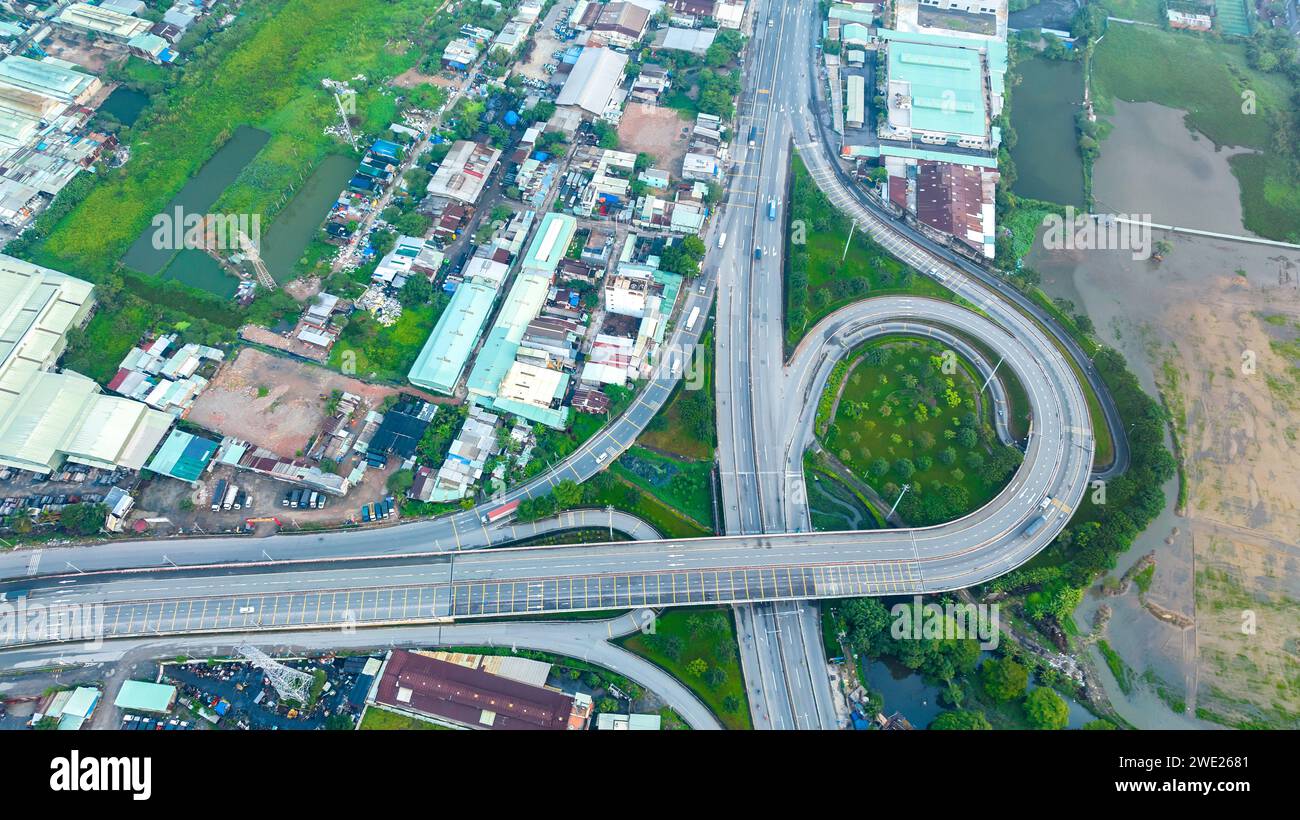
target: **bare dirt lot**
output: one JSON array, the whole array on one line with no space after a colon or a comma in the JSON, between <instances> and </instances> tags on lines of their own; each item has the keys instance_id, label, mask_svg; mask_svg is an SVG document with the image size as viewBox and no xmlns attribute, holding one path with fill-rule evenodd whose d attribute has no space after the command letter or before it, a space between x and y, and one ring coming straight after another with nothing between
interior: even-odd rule
<instances>
[{"instance_id":1,"label":"bare dirt lot","mask_svg":"<svg viewBox=\"0 0 1300 820\"><path fill-rule=\"evenodd\" d=\"M1150 240L1167 240L1173 248L1163 261L1133 259L1129 251L1033 251L1025 263L1040 272L1049 294L1071 299L1091 317L1101 338L1123 352L1148 393L1159 396L1169 410L1185 476L1185 509L1167 510L1119 561L1118 575L1140 555L1152 553L1157 563L1147 600L1193 624L1185 631L1144 611L1110 621L1111 643L1140 676L1153 671L1176 689L1173 700L1186 702L1186 713L1219 723L1296 727L1300 722L1300 656L1296 642L1300 582L1300 460L1295 457L1300 436L1300 251L1155 231ZM1101 209L1122 214L1150 214L1150 221L1245 235L1236 182L1227 163L1231 153L1188 131L1182 113L1150 103L1117 105L1113 129L1094 172L1094 195ZM1127 715L1141 725L1152 711L1140 708ZM1165 489L1171 508L1180 488L1173 482ZM1255 632L1242 632L1252 616ZM1135 701L1107 690L1113 699Z\"/></svg>"},{"instance_id":2,"label":"bare dirt lot","mask_svg":"<svg viewBox=\"0 0 1300 820\"><path fill-rule=\"evenodd\" d=\"M141 494L131 519L154 518L150 531L155 536L163 534L215 534L241 531L248 519L278 518L280 527L271 522L258 523L257 534L268 534L279 529L287 532L305 528L340 525L357 519L359 508L365 503L382 500L386 493L386 479L401 466L395 462L384 468L367 470L361 482L350 489L345 498L329 497L322 509L287 508L282 505L283 500L297 485L227 466L218 467L204 474L195 487L176 480L158 478L148 483ZM210 506L213 489L221 478L232 483L248 494L252 502L252 508L212 512ZM178 542L177 550L183 550L183 542ZM191 504L181 505L186 498Z\"/></svg>"},{"instance_id":3,"label":"bare dirt lot","mask_svg":"<svg viewBox=\"0 0 1300 820\"><path fill-rule=\"evenodd\" d=\"M413 68L402 73L392 80L392 85L403 88L414 88L425 83L446 88L453 87L457 84L455 80L439 75L429 75L421 73L417 69Z\"/></svg>"},{"instance_id":4,"label":"bare dirt lot","mask_svg":"<svg viewBox=\"0 0 1300 820\"><path fill-rule=\"evenodd\" d=\"M1300 681L1297 677L1297 637L1300 633L1300 552L1294 544L1260 536L1249 530L1202 523L1196 547L1197 654L1199 659L1196 706L1229 725L1267 725L1295 729L1300 725Z\"/></svg>"},{"instance_id":5,"label":"bare dirt lot","mask_svg":"<svg viewBox=\"0 0 1300 820\"><path fill-rule=\"evenodd\" d=\"M1132 260L1126 251L1074 253L1071 262L1055 268L1043 258L1034 262L1053 294L1067 295L1084 305L1104 338L1123 352L1148 391L1163 398L1182 449L1186 505L1180 512L1167 511L1120 560L1119 574L1135 556L1154 551L1157 563L1149 600L1194 622L1187 632L1136 609L1130 621L1115 617L1109 628L1111 642L1138 674L1157 674L1192 714L1224 724L1294 725L1300 704L1295 641L1300 581L1300 459L1295 458L1300 422L1300 337L1300 255L1245 244L1172 236L1173 252L1162 262ZM1257 615L1258 633L1244 636L1240 625L1247 610ZM1179 490L1176 480L1164 489L1172 507Z\"/></svg>"},{"instance_id":6,"label":"bare dirt lot","mask_svg":"<svg viewBox=\"0 0 1300 820\"><path fill-rule=\"evenodd\" d=\"M332 391L337 390L362 396L372 408L378 407L386 396L399 392L395 388L373 385L319 367L269 354L253 348L244 348L234 360L223 366L217 377L196 401L188 417L193 422L213 430L260 445L283 457L292 458L304 448L325 419L325 405Z\"/></svg>"},{"instance_id":7,"label":"bare dirt lot","mask_svg":"<svg viewBox=\"0 0 1300 820\"><path fill-rule=\"evenodd\" d=\"M125 49L108 41L101 41L97 43L89 43L83 36L70 34L66 32L57 32L41 46L49 56L72 62L95 74L101 74L108 64L122 58L125 54Z\"/></svg>"},{"instance_id":8,"label":"bare dirt lot","mask_svg":"<svg viewBox=\"0 0 1300 820\"><path fill-rule=\"evenodd\" d=\"M523 60L516 66L515 71L527 78L545 81L551 76L543 68L552 58L555 52L564 48L565 44L554 36L554 25L572 10L572 3L557 3L540 23L536 27L530 40L532 47L527 60Z\"/></svg>"},{"instance_id":9,"label":"bare dirt lot","mask_svg":"<svg viewBox=\"0 0 1300 820\"><path fill-rule=\"evenodd\" d=\"M673 109L646 105L639 103L629 103L625 108L618 130L621 149L630 152L644 152L655 156L655 167L671 171L680 171L680 163L689 146L689 132L684 133L683 128L689 128L691 124Z\"/></svg>"}]
</instances>

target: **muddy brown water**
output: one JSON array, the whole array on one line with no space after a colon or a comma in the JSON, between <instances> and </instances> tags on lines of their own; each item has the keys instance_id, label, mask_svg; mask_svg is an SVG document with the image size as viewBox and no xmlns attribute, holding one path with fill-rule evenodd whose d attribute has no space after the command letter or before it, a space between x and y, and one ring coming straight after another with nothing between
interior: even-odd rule
<instances>
[{"instance_id":1,"label":"muddy brown water","mask_svg":"<svg viewBox=\"0 0 1300 820\"><path fill-rule=\"evenodd\" d=\"M1167 239L1175 248L1163 262L1136 259L1126 250L1046 251L1040 240L1024 261L1042 275L1044 289L1050 296L1068 298L1091 317L1102 340L1123 352L1146 390L1155 397L1160 357L1175 349L1215 350L1201 339L1196 316L1208 310L1245 317L1261 307L1300 316L1300 293L1293 284L1279 285L1279 271L1296 281L1300 254L1267 246L1156 232L1150 240ZM1094 196L1098 213L1149 214L1153 222L1244 235L1237 183L1227 161L1238 149L1222 149L1187 128L1181 111L1154 104L1117 102L1112 129L1094 169ZM1076 612L1076 620L1086 632L1101 602L1114 610L1105 637L1140 678L1149 668L1181 697L1196 676L1193 645L1181 629L1158 622L1142 608L1135 589L1121 597L1100 599L1089 594ZM1114 576L1119 577L1143 555L1154 551L1158 568L1149 598L1162 606L1187 614L1195 612L1194 568L1189 520L1174 511L1178 485L1175 479L1164 488L1168 506L1119 561ZM1093 649L1104 686L1118 713L1141 728L1178 728L1210 725L1189 716L1173 713L1148 686L1140 686L1125 696ZM1206 369L1228 369L1236 362L1204 362ZM1231 339L1219 338L1219 349L1233 349Z\"/></svg>"}]
</instances>

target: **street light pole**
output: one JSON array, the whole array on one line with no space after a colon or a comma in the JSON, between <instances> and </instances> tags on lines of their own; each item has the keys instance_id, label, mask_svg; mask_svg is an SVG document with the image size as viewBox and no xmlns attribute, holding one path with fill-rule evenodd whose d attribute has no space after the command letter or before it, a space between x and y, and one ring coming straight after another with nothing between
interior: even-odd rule
<instances>
[{"instance_id":1,"label":"street light pole","mask_svg":"<svg viewBox=\"0 0 1300 820\"><path fill-rule=\"evenodd\" d=\"M886 521L893 516L898 505L903 497L910 488L910 484L904 484L900 493L889 513L886 518Z\"/></svg>"},{"instance_id":2,"label":"street light pole","mask_svg":"<svg viewBox=\"0 0 1300 820\"><path fill-rule=\"evenodd\" d=\"M982 384L979 392L982 393L987 385L991 382L1000 366L1003 362L1005 358L1000 358L999 361L992 370L990 374L983 384Z\"/></svg>"}]
</instances>

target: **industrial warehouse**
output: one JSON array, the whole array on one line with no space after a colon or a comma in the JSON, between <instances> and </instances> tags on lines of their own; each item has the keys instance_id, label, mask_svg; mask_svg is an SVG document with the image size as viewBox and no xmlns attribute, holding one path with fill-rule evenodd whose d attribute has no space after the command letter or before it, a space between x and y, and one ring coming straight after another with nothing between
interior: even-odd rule
<instances>
[{"instance_id":1,"label":"industrial warehouse","mask_svg":"<svg viewBox=\"0 0 1300 820\"><path fill-rule=\"evenodd\" d=\"M77 373L52 369L66 347L66 334L85 323L94 305L92 284L0 254L0 465L47 474L69 461L94 467L140 469L173 424L173 417L137 401L104 394L97 382Z\"/></svg>"}]
</instances>

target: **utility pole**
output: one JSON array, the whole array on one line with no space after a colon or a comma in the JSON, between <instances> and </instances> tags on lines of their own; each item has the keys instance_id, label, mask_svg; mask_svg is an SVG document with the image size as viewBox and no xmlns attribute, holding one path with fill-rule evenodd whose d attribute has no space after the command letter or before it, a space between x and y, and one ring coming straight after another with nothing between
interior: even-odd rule
<instances>
[{"instance_id":1,"label":"utility pole","mask_svg":"<svg viewBox=\"0 0 1300 820\"><path fill-rule=\"evenodd\" d=\"M251 645L243 645L236 650L242 655L256 668L262 669L281 698L294 700L303 706L307 705L314 677L307 673L287 666L275 660L259 649Z\"/></svg>"},{"instance_id":2,"label":"utility pole","mask_svg":"<svg viewBox=\"0 0 1300 820\"><path fill-rule=\"evenodd\" d=\"M896 500L893 506L886 517L886 521L893 516L898 505L903 497L910 488L910 484L903 484L899 497Z\"/></svg>"},{"instance_id":3,"label":"utility pole","mask_svg":"<svg viewBox=\"0 0 1300 820\"><path fill-rule=\"evenodd\" d=\"M999 361L995 366L988 377L982 385L979 392L983 392L985 388L991 382L1000 366L1004 362L1004 357L999 359Z\"/></svg>"}]
</instances>

